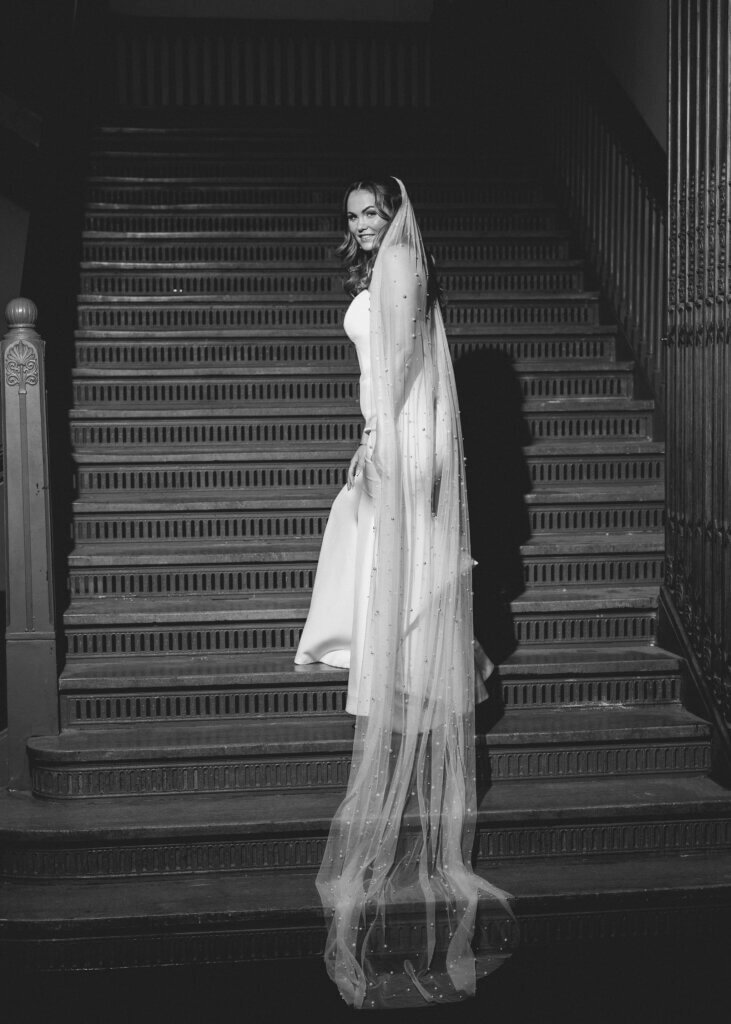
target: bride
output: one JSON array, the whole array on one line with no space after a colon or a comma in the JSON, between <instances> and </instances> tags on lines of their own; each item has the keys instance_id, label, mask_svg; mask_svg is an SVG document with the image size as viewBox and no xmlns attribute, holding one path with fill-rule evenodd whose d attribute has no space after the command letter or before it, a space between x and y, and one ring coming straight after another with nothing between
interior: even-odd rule
<instances>
[{"instance_id":1,"label":"bride","mask_svg":"<svg viewBox=\"0 0 731 1024\"><path fill-rule=\"evenodd\" d=\"M395 178L392 184L361 180L347 188L344 205L347 229L340 251L348 272L346 288L354 296L343 324L356 349L360 366L360 401L365 427L344 487L335 500L324 536L310 608L295 660L299 665L318 661L350 670L346 710L355 717L354 749L347 793L333 821L317 883L329 925L325 956L329 972L347 1003L360 1008L403 1006L452 1001L474 994L477 978L490 972L507 957L513 920L506 895L473 872L470 861L476 816L473 704L486 696L484 681L492 667L472 637L471 567L461 436L454 379L441 312L438 286L404 185Z\"/></svg>"}]
</instances>

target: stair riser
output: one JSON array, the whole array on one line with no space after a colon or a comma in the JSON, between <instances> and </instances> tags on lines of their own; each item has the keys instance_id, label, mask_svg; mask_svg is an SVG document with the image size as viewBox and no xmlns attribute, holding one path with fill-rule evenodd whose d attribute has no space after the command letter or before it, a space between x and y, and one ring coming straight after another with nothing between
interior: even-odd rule
<instances>
[{"instance_id":1,"label":"stair riser","mask_svg":"<svg viewBox=\"0 0 731 1024\"><path fill-rule=\"evenodd\" d=\"M191 183L180 179L176 182L155 184L94 181L87 187L87 202L94 203L144 205L189 204L228 204L236 206L257 205L276 206L310 205L341 208L345 188L328 184L313 182L305 185L289 184L221 183L201 181ZM454 184L446 186L420 184L413 186L414 199L420 205L451 203L458 205L472 203L479 205L495 203L514 204L543 202L544 190L540 184L528 182L489 181L482 184Z\"/></svg>"},{"instance_id":2,"label":"stair riser","mask_svg":"<svg viewBox=\"0 0 731 1024\"><path fill-rule=\"evenodd\" d=\"M314 273L308 268L300 270L281 270L271 273L219 271L210 273L193 270L169 272L158 270L134 273L128 271L102 272L84 272L81 276L81 290L83 296L144 298L148 296L167 297L176 295L209 297L239 295L244 297L298 295L309 298L330 293L343 300L342 273L335 269ZM543 269L532 268L523 270L455 271L440 269L439 282L443 291L450 295L460 292L578 292L584 287L584 274L581 270Z\"/></svg>"},{"instance_id":3,"label":"stair riser","mask_svg":"<svg viewBox=\"0 0 731 1024\"><path fill-rule=\"evenodd\" d=\"M150 627L144 625L112 628L94 627L93 612L89 612L88 620L83 627L70 620L66 626L67 653L73 657L128 657L174 654L224 654L266 652L295 652L302 629L302 621L245 624L245 622L217 625L203 623ZM518 644L540 644L561 643L573 645L603 642L629 643L648 643L655 639L655 609L598 612L591 610L537 614L514 612L513 627ZM191 618L195 623L195 612L191 609Z\"/></svg>"},{"instance_id":4,"label":"stair riser","mask_svg":"<svg viewBox=\"0 0 731 1024\"><path fill-rule=\"evenodd\" d=\"M24 845L5 849L0 854L0 877L10 880L137 878L215 874L249 871L275 872L318 868L324 856L326 836L306 833L284 838L241 838L235 834L203 842L192 838L182 842L122 842L73 846ZM491 827L483 823L478 830L477 860L484 864L536 858L604 857L657 854L678 855L724 850L731 847L731 826L727 819L701 818L693 820L608 822L594 825L552 824L540 827Z\"/></svg>"},{"instance_id":5,"label":"stair riser","mask_svg":"<svg viewBox=\"0 0 731 1024\"><path fill-rule=\"evenodd\" d=\"M334 254L338 242L333 235L333 240L217 239L133 239L85 237L82 242L82 260L87 263L157 263L208 264L307 263L312 271L324 263L333 274L339 266ZM429 239L429 248L440 267L450 263L463 263L469 266L491 263L537 262L568 259L570 251L568 240L560 236L549 235L545 237L505 237L481 240L464 239L460 240Z\"/></svg>"},{"instance_id":6,"label":"stair riser","mask_svg":"<svg viewBox=\"0 0 731 1024\"><path fill-rule=\"evenodd\" d=\"M331 374L319 377L304 376L286 379L286 367L280 378L273 370L271 377L239 380L166 380L141 382L125 379L110 381L77 380L74 384L75 418L82 418L85 410L100 408L111 411L114 406L173 409L182 404L187 408L200 404L220 403L224 405L261 403L274 404L290 401L298 403L331 401L337 403L358 402L358 378L354 365L350 377L342 377L343 368L338 368ZM630 397L632 393L632 376L628 373L588 372L584 375L554 373L521 375L519 379L523 395L528 400L598 397L605 398Z\"/></svg>"},{"instance_id":7,"label":"stair riser","mask_svg":"<svg viewBox=\"0 0 731 1024\"><path fill-rule=\"evenodd\" d=\"M224 567L195 567L171 570L166 567L129 571L120 570L102 571L71 570L69 574L69 589L72 596L83 597L101 596L170 595L208 596L218 594L304 592L311 591L315 573L316 562L305 563L246 566L231 564Z\"/></svg>"},{"instance_id":8,"label":"stair riser","mask_svg":"<svg viewBox=\"0 0 731 1024\"><path fill-rule=\"evenodd\" d=\"M153 566L132 569L118 568L107 570L71 569L69 575L69 593L75 597L153 595L198 595L202 597L218 594L310 592L313 584L317 562L240 565L232 562L224 567L218 566L185 567ZM523 558L524 580L528 586L556 586L641 583L661 583L663 578L663 555L656 555L564 557L539 559Z\"/></svg>"},{"instance_id":9,"label":"stair riser","mask_svg":"<svg viewBox=\"0 0 731 1024\"><path fill-rule=\"evenodd\" d=\"M321 444L358 444L362 431L362 417L355 410L351 416L327 416L319 408L310 419L279 419L262 416L253 420L185 418L182 422L137 422L122 420L110 423L72 423L71 436L73 448L87 450L111 448L116 453L123 447L145 449L149 446L181 447L187 452L195 451L196 445L215 446L218 450L250 448L265 455L267 446L309 446ZM568 413L558 410L554 413L524 413L531 437L536 440L650 439L652 423L652 413ZM79 475L82 490L87 490L83 469ZM211 453L211 462L216 463L215 453ZM121 472L134 472L121 467ZM238 486L231 482L225 486Z\"/></svg>"},{"instance_id":10,"label":"stair riser","mask_svg":"<svg viewBox=\"0 0 731 1024\"><path fill-rule=\"evenodd\" d=\"M326 341L316 339L284 341L277 338L255 341L237 339L214 341L182 339L177 341L149 340L142 335L138 340L78 340L76 344L76 363L79 368L124 371L143 371L153 369L182 369L196 367L203 373L219 370L223 367L242 373L248 368L267 368L274 373L302 365L341 364L345 370L355 370L352 344L340 336ZM519 337L472 339L451 339L450 348L454 360L477 353L494 352L504 353L517 362L524 360L595 359L614 360L616 340L608 334L604 337L588 338Z\"/></svg>"},{"instance_id":11,"label":"stair riser","mask_svg":"<svg viewBox=\"0 0 731 1024\"><path fill-rule=\"evenodd\" d=\"M206 156L196 156L183 151L175 154L154 154L142 151L134 153L107 152L92 155L89 162L89 173L94 176L142 177L151 182L158 178L185 177L214 180L221 178L243 177L291 179L293 184L301 184L302 180L310 177L342 181L342 191L358 172L359 160L352 156L348 160L329 154L318 155L297 153L289 156L246 152L228 158L214 152ZM460 180L494 171L496 166L482 159L431 153L428 160L429 167L435 178L446 176ZM424 156L414 159L401 152L398 157L399 170L407 182L422 177L424 173ZM500 165L499 171L505 174L506 166Z\"/></svg>"},{"instance_id":12,"label":"stair riser","mask_svg":"<svg viewBox=\"0 0 731 1024\"><path fill-rule=\"evenodd\" d=\"M565 504L551 506L548 501L540 507L530 507L528 511L531 534L563 534L567 532L604 532L613 533L654 531L664 527L664 505L658 501L619 502L615 504L606 502Z\"/></svg>"},{"instance_id":13,"label":"stair riser","mask_svg":"<svg viewBox=\"0 0 731 1024\"><path fill-rule=\"evenodd\" d=\"M660 483L664 478L664 459L660 456L647 456L628 454L614 457L591 455L564 458L532 456L528 447L526 462L531 481L535 488L570 484L612 484L625 485L631 483Z\"/></svg>"},{"instance_id":14,"label":"stair riser","mask_svg":"<svg viewBox=\"0 0 731 1024\"><path fill-rule=\"evenodd\" d=\"M215 212L172 211L160 212L136 211L86 211L82 229L87 233L177 234L181 233L206 234L239 233L290 234L332 234L335 242L344 229L343 216L339 211L303 212L283 212L272 209L266 212L232 211L223 209ZM540 207L508 208L480 211L422 211L418 220L423 233L442 232L552 231L558 228L556 213Z\"/></svg>"},{"instance_id":15,"label":"stair riser","mask_svg":"<svg viewBox=\"0 0 731 1024\"><path fill-rule=\"evenodd\" d=\"M72 799L129 795L139 796L177 793L181 794L326 789L345 790L350 764L349 754L312 757L196 759L193 755L176 762L71 766L31 763L32 790L37 796ZM491 783L514 780L669 774L685 775L706 772L710 767L710 744L705 741L679 741L622 743L559 748L524 747L507 751L492 748L485 763Z\"/></svg>"},{"instance_id":16,"label":"stair riser","mask_svg":"<svg viewBox=\"0 0 731 1024\"><path fill-rule=\"evenodd\" d=\"M138 515L122 512L111 512L105 515L78 514L74 519L73 534L77 542L143 543L149 541L209 541L281 538L284 543L292 537L321 538L329 515L329 507L298 514L272 510L266 513L228 513L224 510L218 512L186 515L181 513ZM619 504L598 504L594 506L577 502L574 506L532 507L527 511L531 533L563 534L568 532L603 531L613 533L655 531L663 526L664 514L663 507L659 502L643 503L638 501Z\"/></svg>"},{"instance_id":17,"label":"stair riser","mask_svg":"<svg viewBox=\"0 0 731 1024\"><path fill-rule=\"evenodd\" d=\"M282 271L268 274L219 271L213 274L192 271L168 273L161 271L134 273L118 271L113 273L91 272L81 273L81 295L101 298L123 296L138 298L182 295L201 298L240 295L244 297L298 295L309 298L330 293L344 301L342 274L335 270L315 274L308 270L290 272ZM580 270L531 269L482 272L470 271L455 272L440 270L439 283L446 294L515 291L557 293L582 290L584 277Z\"/></svg>"},{"instance_id":18,"label":"stair riser","mask_svg":"<svg viewBox=\"0 0 731 1024\"><path fill-rule=\"evenodd\" d=\"M342 327L343 309L340 304L334 305L273 303L264 305L249 303L214 304L202 302L193 306L170 303L109 306L78 304L78 321L79 329L108 331L119 330L187 330L216 329L258 332L263 329L292 330ZM487 296L479 303L448 305L445 318L448 327L543 326L593 326L599 323L598 303L591 296L573 299L563 297L523 300L492 300Z\"/></svg>"},{"instance_id":19,"label":"stair riser","mask_svg":"<svg viewBox=\"0 0 731 1024\"><path fill-rule=\"evenodd\" d=\"M225 689L213 688L207 683L188 689L174 688L156 689L152 682L141 692L90 691L77 694L63 693L60 700L63 728L90 728L159 723L222 722L256 718L286 720L327 716L345 712L346 688L344 683L323 685L299 684L294 687L281 684L274 688L241 687L234 684ZM675 704L680 700L680 676L623 677L551 681L506 681L501 685L505 710L611 705L635 706L640 705Z\"/></svg>"},{"instance_id":20,"label":"stair riser","mask_svg":"<svg viewBox=\"0 0 731 1024\"><path fill-rule=\"evenodd\" d=\"M551 587L585 585L620 585L638 583L660 585L664 578L664 559L662 554L625 557L612 556L579 558L562 556L554 558L537 559L523 558L523 566L526 585L532 587L540 586Z\"/></svg>"}]
</instances>

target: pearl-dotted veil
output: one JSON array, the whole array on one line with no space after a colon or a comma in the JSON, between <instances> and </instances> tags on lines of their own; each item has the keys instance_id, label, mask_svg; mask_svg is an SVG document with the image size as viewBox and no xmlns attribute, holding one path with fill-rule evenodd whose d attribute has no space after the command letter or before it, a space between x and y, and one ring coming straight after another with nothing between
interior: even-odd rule
<instances>
[{"instance_id":1,"label":"pearl-dotted veil","mask_svg":"<svg viewBox=\"0 0 731 1024\"><path fill-rule=\"evenodd\" d=\"M509 953L514 923L507 896L473 871L471 864L476 818L474 731L474 669L469 533L461 436L453 370L439 305L427 309L427 263L421 235L405 188L399 180L402 201L381 242L370 285L372 378L377 420L373 460L378 473L374 552L361 679L372 696L367 714L357 717L348 791L333 820L317 883L329 927L325 956L329 972L347 1003L360 1008L398 1007L452 1001L474 994L477 979L500 965Z\"/></svg>"}]
</instances>

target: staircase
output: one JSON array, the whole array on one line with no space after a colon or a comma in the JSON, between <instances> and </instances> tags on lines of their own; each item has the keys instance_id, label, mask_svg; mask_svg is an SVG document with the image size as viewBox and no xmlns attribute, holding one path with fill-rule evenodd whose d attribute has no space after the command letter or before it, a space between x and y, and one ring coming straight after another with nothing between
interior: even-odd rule
<instances>
[{"instance_id":1,"label":"staircase","mask_svg":"<svg viewBox=\"0 0 731 1024\"><path fill-rule=\"evenodd\" d=\"M353 729L344 713L346 674L335 669L292 665L328 513L361 430L354 353L341 328L346 303L333 257L343 185L361 173L362 162L306 144L225 134L117 128L98 133L88 182L70 427L76 468L64 669L60 681L62 733L29 741L33 793L2 798L3 948L14 963L69 968L240 960L320 954L325 937L313 879L348 772ZM389 158L409 188L449 299L447 325L463 398L474 548L478 637L494 640L479 585L513 599L506 615L513 634L478 742L482 799L476 852L479 871L512 893L526 944L656 935L680 922L703 933L727 923L731 902L731 795L711 779L711 728L683 706L683 663L654 644L663 555L663 446L653 435L653 402L636 394L634 372L550 194L513 153L502 160L448 153L432 160L428 182L416 153ZM510 557L524 577L510 583Z\"/></svg>"}]
</instances>

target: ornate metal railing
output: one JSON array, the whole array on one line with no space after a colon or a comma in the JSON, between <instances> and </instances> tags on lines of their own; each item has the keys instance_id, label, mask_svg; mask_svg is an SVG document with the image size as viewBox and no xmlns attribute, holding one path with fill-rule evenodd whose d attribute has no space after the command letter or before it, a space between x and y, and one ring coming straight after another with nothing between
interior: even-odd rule
<instances>
[{"instance_id":1,"label":"ornate metal railing","mask_svg":"<svg viewBox=\"0 0 731 1024\"><path fill-rule=\"evenodd\" d=\"M731 24L729 0L672 0L670 5L669 190L667 385L667 581L671 603L716 711L731 722L731 470L729 450L731 439L731 362L729 326L729 171L731 143L729 90L731 86Z\"/></svg>"},{"instance_id":2,"label":"ornate metal railing","mask_svg":"<svg viewBox=\"0 0 731 1024\"><path fill-rule=\"evenodd\" d=\"M51 525L44 357L45 344L34 328L38 312L33 302L23 299L11 300L6 311L9 329L1 344L3 435L5 454L5 513L7 548L6 585L7 623L5 635L7 675L9 781L11 788L27 786L29 781L25 742L32 735L58 732L58 696Z\"/></svg>"},{"instance_id":3,"label":"ornate metal railing","mask_svg":"<svg viewBox=\"0 0 731 1024\"><path fill-rule=\"evenodd\" d=\"M595 54L588 61L573 49L564 73L554 71L552 87L547 92L543 123L544 150L582 248L599 276L602 291L608 299L647 386L661 408L664 404L664 349L662 343L666 280L665 253L665 207L666 182L665 155L642 119Z\"/></svg>"}]
</instances>

